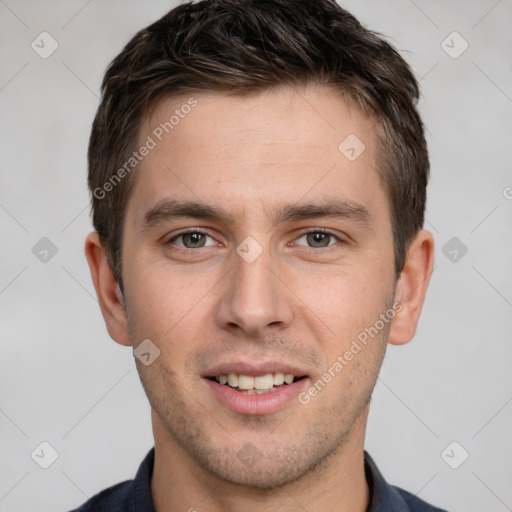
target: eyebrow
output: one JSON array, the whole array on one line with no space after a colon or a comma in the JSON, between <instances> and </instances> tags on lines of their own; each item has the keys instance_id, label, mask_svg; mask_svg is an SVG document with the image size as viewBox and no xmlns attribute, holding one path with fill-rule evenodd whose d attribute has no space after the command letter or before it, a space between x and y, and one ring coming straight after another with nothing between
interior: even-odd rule
<instances>
[{"instance_id":1,"label":"eyebrow","mask_svg":"<svg viewBox=\"0 0 512 512\"><path fill-rule=\"evenodd\" d=\"M336 198L313 203L292 204L280 207L271 213L266 213L273 226L283 222L322 218L330 218L346 220L368 228L373 225L373 220L367 208L359 203L343 198ZM177 199L163 199L144 214L143 230L177 218L192 218L224 223L229 225L235 223L235 216L229 213L222 207L210 205L201 202Z\"/></svg>"}]
</instances>

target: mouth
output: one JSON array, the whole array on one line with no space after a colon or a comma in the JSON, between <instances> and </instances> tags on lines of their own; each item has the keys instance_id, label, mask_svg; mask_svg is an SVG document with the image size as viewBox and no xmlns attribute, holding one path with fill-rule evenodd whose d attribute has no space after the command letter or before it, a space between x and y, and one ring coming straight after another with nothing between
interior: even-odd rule
<instances>
[{"instance_id":1,"label":"mouth","mask_svg":"<svg viewBox=\"0 0 512 512\"><path fill-rule=\"evenodd\" d=\"M237 392L251 395L252 394L259 395L274 392L278 390L284 386L288 386L305 378L305 376L296 376L290 373L277 372L273 373L268 373L254 376L241 373L233 373L221 374L216 376L208 377L209 380L216 382L223 386L227 386Z\"/></svg>"},{"instance_id":2,"label":"mouth","mask_svg":"<svg viewBox=\"0 0 512 512\"><path fill-rule=\"evenodd\" d=\"M300 393L312 381L307 374L298 368L281 363L275 362L264 363L258 364L247 364L241 363L222 365L210 370L202 379L211 393L212 398L220 405L236 413L246 415L266 415L276 413L294 403Z\"/></svg>"}]
</instances>

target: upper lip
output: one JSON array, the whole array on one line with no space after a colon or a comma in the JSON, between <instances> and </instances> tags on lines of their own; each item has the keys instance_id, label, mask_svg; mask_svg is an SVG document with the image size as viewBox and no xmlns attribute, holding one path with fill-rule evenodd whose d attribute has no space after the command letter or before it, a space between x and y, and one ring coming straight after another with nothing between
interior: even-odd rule
<instances>
[{"instance_id":1,"label":"upper lip","mask_svg":"<svg viewBox=\"0 0 512 512\"><path fill-rule=\"evenodd\" d=\"M214 366L205 372L204 377L216 377L220 375L226 375L230 373L241 374L252 376L257 376L274 373L292 374L296 377L302 377L307 376L307 372L297 367L284 362L274 361L269 361L267 362L252 363L240 362L222 363Z\"/></svg>"}]
</instances>

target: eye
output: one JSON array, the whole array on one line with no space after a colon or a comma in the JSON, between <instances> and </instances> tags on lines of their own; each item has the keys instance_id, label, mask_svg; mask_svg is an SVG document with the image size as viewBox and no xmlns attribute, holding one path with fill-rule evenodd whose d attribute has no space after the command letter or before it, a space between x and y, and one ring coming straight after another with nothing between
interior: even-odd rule
<instances>
[{"instance_id":1,"label":"eye","mask_svg":"<svg viewBox=\"0 0 512 512\"><path fill-rule=\"evenodd\" d=\"M190 231L181 233L175 236L168 241L167 244L174 244L180 247L187 249L193 249L205 247L215 245L215 240L210 236L198 230L193 230L195 231ZM207 239L211 240L207 243Z\"/></svg>"},{"instance_id":2,"label":"eye","mask_svg":"<svg viewBox=\"0 0 512 512\"><path fill-rule=\"evenodd\" d=\"M306 233L297 239L297 245L306 245L312 248L321 248L330 246L334 244L341 240L333 234L322 230L314 230ZM302 239L306 243L299 243Z\"/></svg>"}]
</instances>

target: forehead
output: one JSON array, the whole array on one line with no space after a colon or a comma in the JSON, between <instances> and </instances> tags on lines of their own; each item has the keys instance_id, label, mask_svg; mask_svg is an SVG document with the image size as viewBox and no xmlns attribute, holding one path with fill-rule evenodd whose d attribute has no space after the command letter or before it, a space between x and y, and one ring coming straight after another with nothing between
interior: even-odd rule
<instances>
[{"instance_id":1,"label":"forehead","mask_svg":"<svg viewBox=\"0 0 512 512\"><path fill-rule=\"evenodd\" d=\"M348 106L338 91L324 87L295 88L284 87L244 96L203 93L175 96L158 103L142 126L139 135L139 148L151 138L153 147L138 167L134 192L134 201L147 209L170 194L220 205L255 207L258 198L258 209L276 207L281 198L287 202L336 193L367 204L368 209L386 207L384 194L376 172L374 121Z\"/></svg>"}]
</instances>

